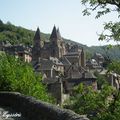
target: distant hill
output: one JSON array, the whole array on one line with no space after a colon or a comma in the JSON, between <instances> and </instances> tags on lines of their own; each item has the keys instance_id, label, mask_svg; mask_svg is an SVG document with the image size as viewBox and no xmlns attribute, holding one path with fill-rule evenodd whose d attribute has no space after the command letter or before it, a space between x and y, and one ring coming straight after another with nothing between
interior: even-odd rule
<instances>
[{"instance_id":1,"label":"distant hill","mask_svg":"<svg viewBox=\"0 0 120 120\"><path fill-rule=\"evenodd\" d=\"M11 22L3 23L0 19L0 41L6 41L13 45L17 44L32 45L33 37L34 37L35 31L29 30L25 28L18 26L16 26L10 23ZM98 52L104 55L105 56L110 56L111 59L115 58L116 59L120 59L120 48L115 46L113 47L115 48L113 48L108 51L107 50L107 46L95 46L89 47L80 43L75 42L72 40L68 40L70 39L63 38L65 42L65 43L76 44L80 46L81 47L83 47L90 56L94 54L96 52ZM50 34L41 33L41 36L42 40L49 41Z\"/></svg>"},{"instance_id":2,"label":"distant hill","mask_svg":"<svg viewBox=\"0 0 120 120\"><path fill-rule=\"evenodd\" d=\"M16 26L12 24L9 22L6 23L6 24L1 21L0 22L0 41L7 41L13 45L16 44L18 44L31 45L32 43L35 31L29 30L19 26ZM41 33L41 36L43 40L45 39L49 39L49 34L47 34Z\"/></svg>"},{"instance_id":3,"label":"distant hill","mask_svg":"<svg viewBox=\"0 0 120 120\"><path fill-rule=\"evenodd\" d=\"M89 51L93 54L96 52L101 53L103 56L108 57L111 59L115 59L120 60L120 46L111 46L113 47L109 46L111 47L107 46L91 46L93 47L89 47Z\"/></svg>"}]
</instances>

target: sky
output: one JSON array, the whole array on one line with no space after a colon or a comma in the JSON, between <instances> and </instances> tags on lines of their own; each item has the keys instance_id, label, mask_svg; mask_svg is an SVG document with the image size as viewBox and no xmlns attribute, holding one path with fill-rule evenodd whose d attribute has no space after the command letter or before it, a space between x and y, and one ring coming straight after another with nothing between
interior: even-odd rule
<instances>
[{"instance_id":1,"label":"sky","mask_svg":"<svg viewBox=\"0 0 120 120\"><path fill-rule=\"evenodd\" d=\"M38 26L39 27L41 32L47 33L51 33L54 25L56 25L56 27L59 27L62 37L73 40L74 41L90 46L95 45L103 45L108 44L110 43L103 42L99 42L98 39L98 34L102 33L103 28L103 24L108 21L113 21L117 20L117 16L115 13L101 17L100 19L95 19L95 15L94 13L90 16L83 16L82 11L83 9L84 11L84 6L79 2L82 0L0 0L0 19L5 23L8 21L17 26L19 26L32 30L36 30Z\"/></svg>"}]
</instances>

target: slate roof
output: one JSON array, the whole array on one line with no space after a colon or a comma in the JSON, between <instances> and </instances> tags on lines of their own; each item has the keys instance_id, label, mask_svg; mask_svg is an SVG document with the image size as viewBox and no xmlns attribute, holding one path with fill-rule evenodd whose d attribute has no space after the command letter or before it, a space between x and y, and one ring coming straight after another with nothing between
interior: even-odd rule
<instances>
[{"instance_id":1,"label":"slate roof","mask_svg":"<svg viewBox=\"0 0 120 120\"><path fill-rule=\"evenodd\" d=\"M90 79L91 78L96 79L96 78L93 73L89 72L85 72L85 77L86 79Z\"/></svg>"},{"instance_id":2,"label":"slate roof","mask_svg":"<svg viewBox=\"0 0 120 120\"><path fill-rule=\"evenodd\" d=\"M80 52L69 52L65 55L63 56L76 56L80 55Z\"/></svg>"},{"instance_id":3,"label":"slate roof","mask_svg":"<svg viewBox=\"0 0 120 120\"><path fill-rule=\"evenodd\" d=\"M62 40L62 38L58 27L57 32L57 37Z\"/></svg>"},{"instance_id":4,"label":"slate roof","mask_svg":"<svg viewBox=\"0 0 120 120\"><path fill-rule=\"evenodd\" d=\"M87 79L96 79L96 78L92 72L88 72L87 70L87 72L85 71L79 72L81 71L72 71L71 75L72 76L68 78L75 79L84 79L82 78ZM83 78L83 76L84 76L84 77Z\"/></svg>"},{"instance_id":5,"label":"slate roof","mask_svg":"<svg viewBox=\"0 0 120 120\"><path fill-rule=\"evenodd\" d=\"M63 64L63 65L68 66L72 65L71 64L68 59L64 56L64 57L60 59Z\"/></svg>"},{"instance_id":6,"label":"slate roof","mask_svg":"<svg viewBox=\"0 0 120 120\"><path fill-rule=\"evenodd\" d=\"M13 54L22 52L23 53L31 54L31 49L22 45L12 45L14 46L9 46L5 47L5 51Z\"/></svg>"},{"instance_id":7,"label":"slate roof","mask_svg":"<svg viewBox=\"0 0 120 120\"><path fill-rule=\"evenodd\" d=\"M74 71L76 72L72 71L71 76L72 79L78 79L82 77L82 74L78 71Z\"/></svg>"},{"instance_id":8,"label":"slate roof","mask_svg":"<svg viewBox=\"0 0 120 120\"><path fill-rule=\"evenodd\" d=\"M34 40L40 40L41 39L40 32L39 28L38 27L34 37Z\"/></svg>"},{"instance_id":9,"label":"slate roof","mask_svg":"<svg viewBox=\"0 0 120 120\"><path fill-rule=\"evenodd\" d=\"M51 70L53 66L53 62L50 60L44 59L40 59L40 61L33 67L39 71L40 70Z\"/></svg>"},{"instance_id":10,"label":"slate roof","mask_svg":"<svg viewBox=\"0 0 120 120\"><path fill-rule=\"evenodd\" d=\"M59 59L54 57L50 57L50 59L54 64L59 66L63 66L63 64Z\"/></svg>"},{"instance_id":11,"label":"slate roof","mask_svg":"<svg viewBox=\"0 0 120 120\"><path fill-rule=\"evenodd\" d=\"M54 25L50 38L50 40L54 38L57 39L58 37L57 31L55 25Z\"/></svg>"},{"instance_id":12,"label":"slate roof","mask_svg":"<svg viewBox=\"0 0 120 120\"><path fill-rule=\"evenodd\" d=\"M74 86L81 84L79 83L84 83L89 84L87 83L93 84L91 83L96 81L96 77L91 73L90 72L86 72L85 75L85 77L82 77L82 73L79 77L80 78L68 78L66 79L67 83L67 90L71 90Z\"/></svg>"},{"instance_id":13,"label":"slate roof","mask_svg":"<svg viewBox=\"0 0 120 120\"><path fill-rule=\"evenodd\" d=\"M38 70L38 71L41 70L48 70L55 69L56 70L57 69L56 66L63 66L62 62L61 62L56 58L51 57L50 59L39 59L39 60L34 66L34 68Z\"/></svg>"}]
</instances>

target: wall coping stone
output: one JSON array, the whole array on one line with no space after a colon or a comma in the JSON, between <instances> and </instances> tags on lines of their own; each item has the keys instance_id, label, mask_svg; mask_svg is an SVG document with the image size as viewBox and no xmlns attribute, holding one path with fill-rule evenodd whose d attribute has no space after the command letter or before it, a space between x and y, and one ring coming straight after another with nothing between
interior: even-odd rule
<instances>
[{"instance_id":1,"label":"wall coping stone","mask_svg":"<svg viewBox=\"0 0 120 120\"><path fill-rule=\"evenodd\" d=\"M30 120L89 120L88 118L83 115L79 115L74 112L70 110L60 108L56 106L39 100L36 100L35 98L24 95L17 92L0 92L0 106L3 106L10 107L19 112L21 112L22 115L26 118Z\"/></svg>"}]
</instances>

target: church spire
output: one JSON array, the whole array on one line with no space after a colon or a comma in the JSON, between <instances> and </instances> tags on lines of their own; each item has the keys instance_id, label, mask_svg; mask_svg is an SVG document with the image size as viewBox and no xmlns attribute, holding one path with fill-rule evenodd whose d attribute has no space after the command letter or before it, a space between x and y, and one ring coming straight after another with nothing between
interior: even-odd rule
<instances>
[{"instance_id":1,"label":"church spire","mask_svg":"<svg viewBox=\"0 0 120 120\"><path fill-rule=\"evenodd\" d=\"M62 39L59 28L57 30L57 35L60 40Z\"/></svg>"},{"instance_id":2,"label":"church spire","mask_svg":"<svg viewBox=\"0 0 120 120\"><path fill-rule=\"evenodd\" d=\"M33 41L32 55L32 61L38 61L39 57L41 56L41 52L42 44L44 42L42 42L39 28L37 28Z\"/></svg>"},{"instance_id":3,"label":"church spire","mask_svg":"<svg viewBox=\"0 0 120 120\"><path fill-rule=\"evenodd\" d=\"M50 38L50 40L54 39L58 39L57 30L56 31L56 26L54 25Z\"/></svg>"},{"instance_id":4,"label":"church spire","mask_svg":"<svg viewBox=\"0 0 120 120\"><path fill-rule=\"evenodd\" d=\"M38 27L35 34L33 44L33 46L37 46L41 47L42 46L42 42L41 38L40 31L39 27Z\"/></svg>"},{"instance_id":5,"label":"church spire","mask_svg":"<svg viewBox=\"0 0 120 120\"><path fill-rule=\"evenodd\" d=\"M35 40L40 40L40 32L39 27L38 27L35 34L34 39Z\"/></svg>"}]
</instances>

